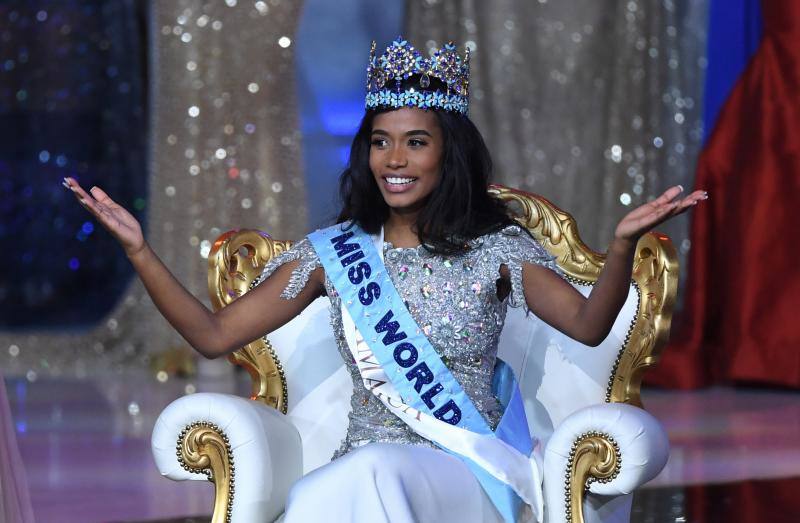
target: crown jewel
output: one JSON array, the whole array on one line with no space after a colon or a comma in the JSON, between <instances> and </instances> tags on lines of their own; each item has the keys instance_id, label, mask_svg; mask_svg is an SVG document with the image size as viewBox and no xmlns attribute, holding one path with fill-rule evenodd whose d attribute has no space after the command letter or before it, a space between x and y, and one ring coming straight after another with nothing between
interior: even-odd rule
<instances>
[{"instance_id":1,"label":"crown jewel","mask_svg":"<svg viewBox=\"0 0 800 523\"><path fill-rule=\"evenodd\" d=\"M463 59L457 54L455 45L451 42L436 50L430 58L426 59L402 37L398 37L381 56L375 57L376 43L372 42L370 57L367 69L367 87L366 108L388 107L397 108L403 107L436 108L466 114L468 109L469 65L469 49L467 48ZM419 89L412 87L404 89L400 86L403 81L414 76L419 76ZM432 79L436 79L445 85L445 91L428 89Z\"/></svg>"}]
</instances>

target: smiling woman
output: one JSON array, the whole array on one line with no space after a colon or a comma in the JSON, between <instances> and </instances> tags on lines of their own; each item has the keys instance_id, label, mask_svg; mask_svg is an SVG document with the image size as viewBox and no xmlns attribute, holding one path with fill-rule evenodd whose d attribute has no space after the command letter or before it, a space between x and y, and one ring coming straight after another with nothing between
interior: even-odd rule
<instances>
[{"instance_id":1,"label":"smiling woman","mask_svg":"<svg viewBox=\"0 0 800 523\"><path fill-rule=\"evenodd\" d=\"M378 59L373 52L368 71L367 110L352 144L349 164L339 180L343 207L336 224L312 233L269 261L254 288L217 312L211 312L180 285L143 238L138 222L99 188L85 192L74 179L65 180L66 187L119 240L159 310L192 346L209 359L225 355L289 322L320 296L328 296L337 347L352 377L354 388L347 432L333 461L296 482L286 504L285 523L329 520L332 513L347 521L423 521L455 522L517 521L520 514L540 521L543 516L540 466L521 406L521 396L508 367L496 357L508 306L526 306L545 322L583 344L597 345L607 336L629 292L634 246L645 231L706 198L700 190L680 200L681 188L675 186L654 201L629 213L618 225L601 274L588 299L561 277L553 258L511 218L503 203L487 194L492 162L480 133L467 116L468 54L463 60L449 44L427 60L400 38ZM509 396L496 395L495 382L508 383Z\"/></svg>"}]
</instances>

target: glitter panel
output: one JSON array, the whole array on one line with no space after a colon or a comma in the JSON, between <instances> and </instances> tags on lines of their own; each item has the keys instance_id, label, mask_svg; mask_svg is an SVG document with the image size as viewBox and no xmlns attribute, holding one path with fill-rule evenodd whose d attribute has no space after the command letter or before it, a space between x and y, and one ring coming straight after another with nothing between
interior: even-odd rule
<instances>
[{"instance_id":1,"label":"glitter panel","mask_svg":"<svg viewBox=\"0 0 800 523\"><path fill-rule=\"evenodd\" d=\"M206 301L207 256L214 238L228 228L257 227L284 238L301 237L306 231L305 203L294 82L294 34L302 2L275 0L263 2L182 0L150 3L151 11L147 14L150 42L151 95L150 100L151 165L140 164L138 173L145 178L149 170L148 241L187 288ZM120 371L129 366L147 366L152 354L184 344L156 311L137 281L97 327L86 333L62 334L0 334L0 364L6 374L24 375L32 382L41 374L83 376L91 372Z\"/></svg>"},{"instance_id":2,"label":"glitter panel","mask_svg":"<svg viewBox=\"0 0 800 523\"><path fill-rule=\"evenodd\" d=\"M16 2L0 4L0 176L0 240L7 248L0 260L0 328L14 330L33 328L72 328L94 324L116 303L133 276L129 262L111 237L96 230L96 223L61 186L62 177L73 176L86 185L102 185L142 219L146 195L146 180L139 170L146 161L146 35L145 10L131 2L109 1L102 8L86 2Z\"/></svg>"},{"instance_id":3,"label":"glitter panel","mask_svg":"<svg viewBox=\"0 0 800 523\"><path fill-rule=\"evenodd\" d=\"M450 39L472 47L470 114L485 137L495 160L497 182L542 194L575 216L585 242L597 250L605 250L617 223L624 214L677 183L691 188L702 137L701 99L705 67L707 0L620 0L609 2L590 0L499 0L491 2L472 0L409 0L407 4L406 35L414 46L433 48ZM671 237L683 259L689 247L686 215L659 228Z\"/></svg>"}]
</instances>

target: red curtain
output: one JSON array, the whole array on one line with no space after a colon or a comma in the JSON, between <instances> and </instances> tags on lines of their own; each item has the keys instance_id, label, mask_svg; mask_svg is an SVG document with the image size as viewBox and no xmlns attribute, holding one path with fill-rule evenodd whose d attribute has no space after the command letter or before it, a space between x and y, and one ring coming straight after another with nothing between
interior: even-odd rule
<instances>
[{"instance_id":1,"label":"red curtain","mask_svg":"<svg viewBox=\"0 0 800 523\"><path fill-rule=\"evenodd\" d=\"M795 478L762 481L750 481L718 485L702 485L685 487L686 521L693 523L795 523L800 521L800 503L798 503L798 492L800 492L800 479Z\"/></svg>"},{"instance_id":2,"label":"red curtain","mask_svg":"<svg viewBox=\"0 0 800 523\"><path fill-rule=\"evenodd\" d=\"M693 216L689 260L684 310L675 319L671 344L664 350L660 364L645 376L649 383L666 387L691 388L717 383L748 382L800 388L800 0L762 0L765 37L722 110L714 130L698 162L695 188L708 190L711 199L698 205Z\"/></svg>"}]
</instances>

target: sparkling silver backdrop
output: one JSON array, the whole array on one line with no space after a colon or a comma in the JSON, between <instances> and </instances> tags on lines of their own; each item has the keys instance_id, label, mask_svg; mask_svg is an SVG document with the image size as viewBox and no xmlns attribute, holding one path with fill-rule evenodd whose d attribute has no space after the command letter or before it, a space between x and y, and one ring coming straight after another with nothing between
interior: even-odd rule
<instances>
[{"instance_id":1,"label":"sparkling silver backdrop","mask_svg":"<svg viewBox=\"0 0 800 523\"><path fill-rule=\"evenodd\" d=\"M604 251L621 216L676 183L690 189L702 137L701 101L705 64L705 32L708 0L492 0L407 0L406 36L421 51L451 41L472 47L470 115L483 134L495 160L497 182L541 194L577 218L582 238L596 250ZM689 247L686 216L659 228L670 236L683 256Z\"/></svg>"},{"instance_id":2,"label":"sparkling silver backdrop","mask_svg":"<svg viewBox=\"0 0 800 523\"><path fill-rule=\"evenodd\" d=\"M206 301L207 256L212 242L222 232L232 228L249 227L264 229L279 238L297 238L307 233L293 62L294 34L303 2L291 0L241 1L159 0L152 3L151 22L151 138L152 142L147 227L147 240L189 291ZM40 375L84 375L90 372L147 364L151 354L184 344L156 311L137 280L102 325L85 334L0 334L0 365L6 375L23 374L32 382Z\"/></svg>"}]
</instances>

